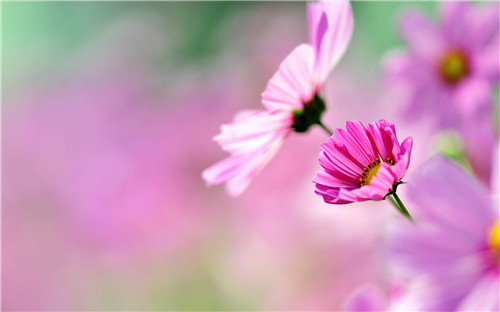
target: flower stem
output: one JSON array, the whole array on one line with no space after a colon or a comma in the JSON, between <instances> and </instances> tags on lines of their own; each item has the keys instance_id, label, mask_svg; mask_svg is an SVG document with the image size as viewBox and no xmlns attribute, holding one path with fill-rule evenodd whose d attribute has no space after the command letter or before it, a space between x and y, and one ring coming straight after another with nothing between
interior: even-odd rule
<instances>
[{"instance_id":1,"label":"flower stem","mask_svg":"<svg viewBox=\"0 0 500 312\"><path fill-rule=\"evenodd\" d=\"M392 193L393 198L389 195L388 197L395 207L406 217L412 222L414 222L413 218L411 216L406 208L402 202L399 197L396 193Z\"/></svg>"},{"instance_id":2,"label":"flower stem","mask_svg":"<svg viewBox=\"0 0 500 312\"><path fill-rule=\"evenodd\" d=\"M331 136L333 135L333 131L326 126L320 121L318 121L317 124L322 128Z\"/></svg>"}]
</instances>

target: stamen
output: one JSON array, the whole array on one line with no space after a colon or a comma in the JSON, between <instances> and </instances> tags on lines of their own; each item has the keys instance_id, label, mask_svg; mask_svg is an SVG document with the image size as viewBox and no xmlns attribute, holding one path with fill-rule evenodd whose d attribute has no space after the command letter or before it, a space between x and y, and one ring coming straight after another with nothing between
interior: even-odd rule
<instances>
[{"instance_id":1,"label":"stamen","mask_svg":"<svg viewBox=\"0 0 500 312\"><path fill-rule=\"evenodd\" d=\"M374 176L376 176L377 172L381 165L382 161L380 158L379 158L371 162L370 164L369 162L363 170L362 175L359 179L361 183L361 186L368 185L370 185L370 183ZM394 161L389 158L384 162L391 166L394 165Z\"/></svg>"}]
</instances>

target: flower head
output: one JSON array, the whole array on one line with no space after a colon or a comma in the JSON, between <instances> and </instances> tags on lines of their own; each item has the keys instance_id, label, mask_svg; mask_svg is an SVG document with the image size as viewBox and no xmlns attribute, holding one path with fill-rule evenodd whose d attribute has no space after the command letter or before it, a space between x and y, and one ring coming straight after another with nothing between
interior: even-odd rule
<instances>
[{"instance_id":1,"label":"flower head","mask_svg":"<svg viewBox=\"0 0 500 312\"><path fill-rule=\"evenodd\" d=\"M397 274L409 280L408 291L395 305L402 310L449 311L498 311L499 303L500 261L500 229L498 213L498 206L493 204L486 190L461 169L444 158L436 157L431 159L423 165L408 187L408 195L411 202L414 216L418 223L418 227L402 224L395 229L389 242L389 257Z\"/></svg>"},{"instance_id":2,"label":"flower head","mask_svg":"<svg viewBox=\"0 0 500 312\"><path fill-rule=\"evenodd\" d=\"M412 146L412 137L407 137L400 146L397 139L394 125L384 120L380 120L370 124L366 128L360 121L346 122L346 130L337 129L329 140L321 145L321 150L319 158L319 162L323 169L317 173L313 181L316 185L316 193L322 196L325 202L333 204L343 204L360 201L373 200L382 200L390 193L394 192L407 171L409 165Z\"/></svg>"},{"instance_id":3,"label":"flower head","mask_svg":"<svg viewBox=\"0 0 500 312\"><path fill-rule=\"evenodd\" d=\"M310 38L311 44L302 44L295 48L281 63L278 70L272 77L262 95L262 104L266 110L240 114L232 123L222 126L221 133L214 138L230 156L203 171L202 175L208 184L218 184L227 182L227 192L235 196L243 192L257 173L267 164L277 151L284 139L292 132L306 132L314 124L321 124L321 118L326 106L319 94L328 74L344 53L350 40L353 22L349 1L307 3Z\"/></svg>"},{"instance_id":4,"label":"flower head","mask_svg":"<svg viewBox=\"0 0 500 312\"><path fill-rule=\"evenodd\" d=\"M410 11L403 16L400 25L402 37L407 43L407 50L393 53L387 58L386 69L388 80L392 90L401 91L403 112L409 120L422 120L431 121L436 129L453 129L459 132L464 139L464 152L469 159L474 171L486 184L489 180L489 167L494 139L499 136L494 130L491 117L494 100L491 93L500 79L499 48L499 4L486 4L482 6L476 6L464 1L448 1L442 3L441 19L434 23L418 11Z\"/></svg>"},{"instance_id":5,"label":"flower head","mask_svg":"<svg viewBox=\"0 0 500 312\"><path fill-rule=\"evenodd\" d=\"M432 116L437 117L439 125L445 127L456 126L460 115L475 109L481 109L481 103L470 103L470 107L462 107L458 102L461 95L474 90L467 91L480 81L486 83L491 87L498 83L500 72L498 53L499 39L499 13L498 5L488 5L482 8L476 8L466 1L453 1L442 3L442 20L438 23L433 23L417 11L408 12L403 18L400 26L402 35L408 44L408 51L393 54L387 61L387 71L390 83L407 89L406 105L408 116L416 118L419 114L432 112Z\"/></svg>"}]
</instances>

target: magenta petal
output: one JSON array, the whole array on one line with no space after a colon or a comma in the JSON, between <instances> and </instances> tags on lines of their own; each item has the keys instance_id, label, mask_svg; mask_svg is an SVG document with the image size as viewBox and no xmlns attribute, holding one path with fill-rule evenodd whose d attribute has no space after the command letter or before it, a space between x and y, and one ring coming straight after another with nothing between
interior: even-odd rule
<instances>
[{"instance_id":1,"label":"magenta petal","mask_svg":"<svg viewBox=\"0 0 500 312\"><path fill-rule=\"evenodd\" d=\"M383 162L376 175L372 180L370 184L364 187L368 193L370 199L375 200L381 200L392 190L393 184L397 182L397 181L394 177L391 172L390 166Z\"/></svg>"}]
</instances>

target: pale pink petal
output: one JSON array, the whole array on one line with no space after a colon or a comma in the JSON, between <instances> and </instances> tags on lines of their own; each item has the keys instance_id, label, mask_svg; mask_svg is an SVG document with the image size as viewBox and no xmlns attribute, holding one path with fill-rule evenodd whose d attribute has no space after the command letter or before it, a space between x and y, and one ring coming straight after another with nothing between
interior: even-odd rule
<instances>
[{"instance_id":1,"label":"pale pink petal","mask_svg":"<svg viewBox=\"0 0 500 312\"><path fill-rule=\"evenodd\" d=\"M485 78L496 83L498 83L500 79L500 56L499 41L497 40L496 42L485 48L477 52L471 56L471 62L474 70L474 74L481 78Z\"/></svg>"},{"instance_id":2,"label":"pale pink petal","mask_svg":"<svg viewBox=\"0 0 500 312\"><path fill-rule=\"evenodd\" d=\"M440 226L450 228L456 233L467 233L470 238L479 241L484 240L486 230L495 220L496 212L492 209L489 197L481 185L456 165L441 157L433 157L419 168L418 173L408 185L408 197L418 208L413 210L415 217Z\"/></svg>"},{"instance_id":3,"label":"pale pink petal","mask_svg":"<svg viewBox=\"0 0 500 312\"><path fill-rule=\"evenodd\" d=\"M446 42L437 26L432 23L424 16L420 12L412 11L404 15L401 21L400 27L403 37L407 40L411 50L417 54L420 57L429 62L433 63L438 60L441 55L443 55L447 48Z\"/></svg>"},{"instance_id":4,"label":"pale pink petal","mask_svg":"<svg viewBox=\"0 0 500 312\"><path fill-rule=\"evenodd\" d=\"M213 138L220 144L222 149L232 154L243 154L254 151L265 145L274 137L276 132L288 131L292 123L292 115L288 112L282 112L270 113L266 111L249 111L238 114L234 121L221 127L221 133Z\"/></svg>"},{"instance_id":5,"label":"pale pink petal","mask_svg":"<svg viewBox=\"0 0 500 312\"><path fill-rule=\"evenodd\" d=\"M242 193L247 187L257 173L270 161L281 145L287 133L281 134L278 133L274 136L268 137L268 142L253 152L249 152L245 154L232 155L225 159L206 169L202 173L203 179L210 185L225 183L227 192L232 196L236 196Z\"/></svg>"},{"instance_id":6,"label":"pale pink petal","mask_svg":"<svg viewBox=\"0 0 500 312\"><path fill-rule=\"evenodd\" d=\"M378 288L374 286L368 286L357 290L351 297L347 299L344 311L350 311L354 312L359 311L384 311L385 309L384 296Z\"/></svg>"},{"instance_id":7,"label":"pale pink petal","mask_svg":"<svg viewBox=\"0 0 500 312\"><path fill-rule=\"evenodd\" d=\"M500 297L499 288L500 282L498 273L491 273L478 281L476 285L474 285L472 290L470 291L457 309L457 311L499 311L499 305Z\"/></svg>"},{"instance_id":8,"label":"pale pink petal","mask_svg":"<svg viewBox=\"0 0 500 312\"><path fill-rule=\"evenodd\" d=\"M447 39L451 45L462 45L465 38L467 38L467 34L469 30L468 18L471 7L470 3L463 1L448 1L442 3L442 23L443 31Z\"/></svg>"},{"instance_id":9,"label":"pale pink petal","mask_svg":"<svg viewBox=\"0 0 500 312\"><path fill-rule=\"evenodd\" d=\"M498 51L499 22L500 23L499 9L500 10L498 3L492 3L476 9L470 13L474 14L474 18L471 20L468 39L472 42L468 43L476 50L483 48L486 48L491 45L496 45Z\"/></svg>"},{"instance_id":10,"label":"pale pink petal","mask_svg":"<svg viewBox=\"0 0 500 312\"><path fill-rule=\"evenodd\" d=\"M319 89L323 85L329 73L338 62L345 52L350 41L353 28L353 21L352 10L349 1L327 1L323 2L309 2L307 5L308 21L309 37L310 42L313 47L316 61L314 65L315 79Z\"/></svg>"},{"instance_id":11,"label":"pale pink petal","mask_svg":"<svg viewBox=\"0 0 500 312\"><path fill-rule=\"evenodd\" d=\"M268 111L283 110L292 111L296 109L303 109L303 104L313 98L315 93L315 87L313 81L312 73L314 60L314 54L311 46L303 44L294 49L284 60L280 65L278 70L269 81L265 90L262 94L262 103Z\"/></svg>"}]
</instances>

